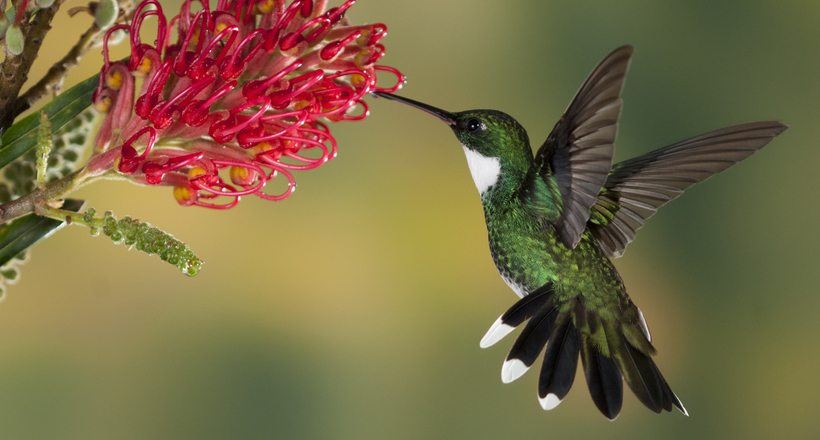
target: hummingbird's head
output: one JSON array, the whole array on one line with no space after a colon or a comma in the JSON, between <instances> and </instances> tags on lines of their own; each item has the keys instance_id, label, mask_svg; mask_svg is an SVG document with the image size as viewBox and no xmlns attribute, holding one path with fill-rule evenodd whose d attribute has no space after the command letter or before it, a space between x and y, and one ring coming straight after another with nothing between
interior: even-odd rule
<instances>
[{"instance_id":1,"label":"hummingbird's head","mask_svg":"<svg viewBox=\"0 0 820 440\"><path fill-rule=\"evenodd\" d=\"M470 110L451 114L454 123L450 125L460 143L466 148L487 157L495 157L507 159L523 151L531 155L527 133L524 129L514 118L503 112L492 110Z\"/></svg>"},{"instance_id":2,"label":"hummingbird's head","mask_svg":"<svg viewBox=\"0 0 820 440\"><path fill-rule=\"evenodd\" d=\"M516 153L524 147L526 152L531 155L527 133L524 129L515 119L503 112L492 110L471 110L453 113L413 100L392 94L381 92L373 92L378 96L400 102L422 110L437 117L449 125L460 142L465 148L487 157L501 158Z\"/></svg>"},{"instance_id":3,"label":"hummingbird's head","mask_svg":"<svg viewBox=\"0 0 820 440\"><path fill-rule=\"evenodd\" d=\"M499 176L502 171L509 177L525 174L533 160L532 152L526 131L515 119L503 112L492 110L471 110L453 113L413 100L384 92L373 92L375 95L410 105L437 117L449 125L462 145L467 156L469 166L477 187L482 195L497 182Z\"/></svg>"}]
</instances>

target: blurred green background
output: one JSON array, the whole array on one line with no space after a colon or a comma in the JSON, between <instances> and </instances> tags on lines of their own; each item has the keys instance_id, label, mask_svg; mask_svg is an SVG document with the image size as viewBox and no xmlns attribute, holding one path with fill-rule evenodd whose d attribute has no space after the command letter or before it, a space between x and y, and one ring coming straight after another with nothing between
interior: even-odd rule
<instances>
[{"instance_id":1,"label":"blurred green background","mask_svg":"<svg viewBox=\"0 0 820 440\"><path fill-rule=\"evenodd\" d=\"M87 228L69 227L37 246L0 310L0 437L12 439L115 439L242 438L308 439L535 438L725 439L816 438L820 435L820 342L816 227L820 122L820 2L803 0L699 1L380 1L360 1L347 14L353 22L384 22L389 26L384 63L401 69L410 79L401 94L448 109L492 108L509 112L527 127L533 143L539 146L594 65L615 47L630 43L637 48L625 90L616 161L721 127L754 120L778 119L793 127L745 163L694 188L656 215L616 264L652 329L659 367L692 416L650 413L629 392L620 419L610 424L593 406L581 373L565 402L551 413L542 411L536 400L536 374L530 373L511 385L501 384L499 371L511 339L485 351L477 343L491 323L517 299L495 272L487 247L482 209L459 145L446 126L428 115L388 101L369 99L372 115L363 122L333 124L340 155L324 167L297 175L298 192L277 204L248 197L228 212L178 207L168 188L141 188L122 183L98 183L76 193L98 209L141 218L185 240L207 262L201 274L189 279L159 260L89 236ZM39 78L92 20L85 15L69 20L64 11L83 2L71 0L63 8L30 77ZM95 53L68 80L74 83L98 71L101 58Z\"/></svg>"}]
</instances>

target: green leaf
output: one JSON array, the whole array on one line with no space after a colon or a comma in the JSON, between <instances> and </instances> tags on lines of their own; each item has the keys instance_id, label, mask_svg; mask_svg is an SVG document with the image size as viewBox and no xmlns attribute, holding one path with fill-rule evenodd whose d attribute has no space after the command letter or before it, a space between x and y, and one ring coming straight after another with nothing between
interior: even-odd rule
<instances>
[{"instance_id":1,"label":"green leaf","mask_svg":"<svg viewBox=\"0 0 820 440\"><path fill-rule=\"evenodd\" d=\"M67 223L44 217L38 216L35 214L30 214L3 225L0 228L0 266L5 264L17 255L24 251L42 239L47 237L63 227ZM71 211L78 212L83 206L85 201L80 200L66 199L62 208Z\"/></svg>"},{"instance_id":2,"label":"green leaf","mask_svg":"<svg viewBox=\"0 0 820 440\"><path fill-rule=\"evenodd\" d=\"M98 85L100 75L95 75L64 92L51 102L45 105L42 109L48 116L54 131L56 131L92 104L92 96ZM39 112L35 112L15 123L0 137L0 168L4 167L11 162L24 154L37 144L37 131L39 124Z\"/></svg>"}]
</instances>

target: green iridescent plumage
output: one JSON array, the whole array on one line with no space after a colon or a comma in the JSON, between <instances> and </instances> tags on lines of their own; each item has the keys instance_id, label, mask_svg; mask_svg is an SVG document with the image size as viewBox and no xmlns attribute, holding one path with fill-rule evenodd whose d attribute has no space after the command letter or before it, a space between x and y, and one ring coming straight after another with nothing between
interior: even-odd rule
<instances>
[{"instance_id":1,"label":"green iridescent plumage","mask_svg":"<svg viewBox=\"0 0 820 440\"><path fill-rule=\"evenodd\" d=\"M502 279L522 298L496 321L480 343L483 348L492 345L526 321L502 368L502 380L509 383L524 374L545 350L539 381L538 397L543 409L553 409L570 391L580 356L592 399L604 415L612 420L620 413L624 380L642 403L655 412L685 410L650 357L656 353L642 312L634 305L610 258L620 257L639 229L662 205L679 196L686 188L734 165L761 148L788 127L774 120L731 126L611 166L622 103L620 96L633 49L626 45L610 53L591 74L534 157L525 129L507 114L491 110L472 110L453 114L416 101L385 93L375 94L422 109L448 123L461 143L483 204L491 254Z\"/></svg>"}]
</instances>

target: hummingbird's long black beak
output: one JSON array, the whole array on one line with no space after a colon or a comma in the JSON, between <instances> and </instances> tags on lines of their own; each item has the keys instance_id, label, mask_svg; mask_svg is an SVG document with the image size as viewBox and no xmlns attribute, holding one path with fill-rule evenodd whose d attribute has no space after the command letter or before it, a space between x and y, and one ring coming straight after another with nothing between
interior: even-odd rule
<instances>
[{"instance_id":1,"label":"hummingbird's long black beak","mask_svg":"<svg viewBox=\"0 0 820 440\"><path fill-rule=\"evenodd\" d=\"M452 126L456 124L454 115L449 112L443 110L417 101L388 93L375 91L371 93L377 96L403 103L419 109L437 117L449 125Z\"/></svg>"}]
</instances>

